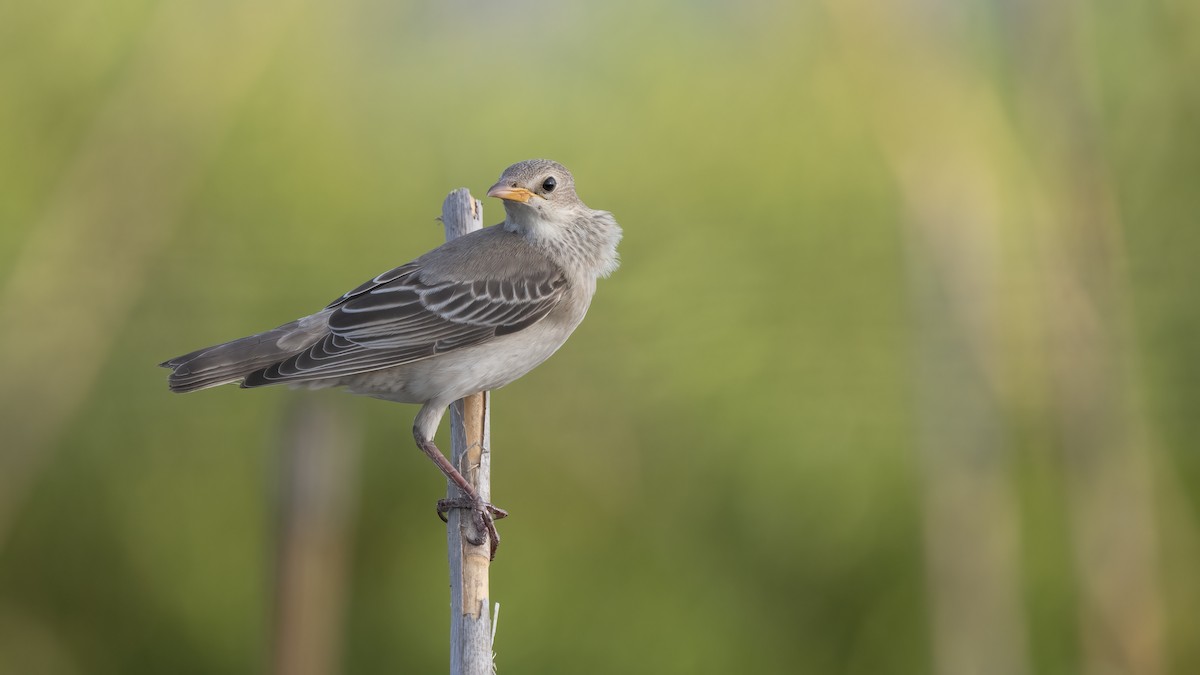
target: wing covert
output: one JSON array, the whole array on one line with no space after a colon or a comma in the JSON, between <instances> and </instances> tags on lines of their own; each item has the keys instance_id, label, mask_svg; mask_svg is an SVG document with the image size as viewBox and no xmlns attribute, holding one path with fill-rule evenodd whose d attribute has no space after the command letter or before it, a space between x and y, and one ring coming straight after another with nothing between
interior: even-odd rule
<instances>
[{"instance_id":1,"label":"wing covert","mask_svg":"<svg viewBox=\"0 0 1200 675\"><path fill-rule=\"evenodd\" d=\"M501 279L444 280L426 281L419 260L386 272L348 292L329 305L328 334L305 351L246 378L246 386L350 375L395 366L484 342L497 336L517 332L541 320L559 303L567 287L566 275L558 268L547 268Z\"/></svg>"}]
</instances>

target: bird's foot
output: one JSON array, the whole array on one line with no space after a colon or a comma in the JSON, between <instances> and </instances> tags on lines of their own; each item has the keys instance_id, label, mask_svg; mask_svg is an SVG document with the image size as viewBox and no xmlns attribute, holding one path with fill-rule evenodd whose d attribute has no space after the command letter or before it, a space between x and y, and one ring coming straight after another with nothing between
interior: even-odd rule
<instances>
[{"instance_id":1,"label":"bird's foot","mask_svg":"<svg viewBox=\"0 0 1200 675\"><path fill-rule=\"evenodd\" d=\"M481 546L485 541L479 534L486 532L490 545L489 559L494 559L500 538L493 521L509 516L506 511L477 497L460 497L442 499L437 502L437 513L443 522L447 522L446 513L452 509L469 509L472 513L474 520L474 529L466 536L471 545Z\"/></svg>"}]
</instances>

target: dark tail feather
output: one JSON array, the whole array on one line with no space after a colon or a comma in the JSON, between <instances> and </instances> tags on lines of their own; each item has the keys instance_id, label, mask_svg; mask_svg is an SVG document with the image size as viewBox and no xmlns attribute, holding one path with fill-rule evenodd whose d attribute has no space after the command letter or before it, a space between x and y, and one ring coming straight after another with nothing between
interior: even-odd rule
<instances>
[{"instance_id":1,"label":"dark tail feather","mask_svg":"<svg viewBox=\"0 0 1200 675\"><path fill-rule=\"evenodd\" d=\"M183 393L240 381L250 374L286 359L304 350L324 333L326 324L321 315L313 315L269 331L192 352L163 362L159 366L173 369L168 381L170 391Z\"/></svg>"}]
</instances>

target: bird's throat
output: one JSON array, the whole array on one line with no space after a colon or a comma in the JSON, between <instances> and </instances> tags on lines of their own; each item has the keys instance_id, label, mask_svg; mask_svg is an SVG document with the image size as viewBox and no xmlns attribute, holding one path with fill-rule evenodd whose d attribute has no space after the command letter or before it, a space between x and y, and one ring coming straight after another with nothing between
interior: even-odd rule
<instances>
[{"instance_id":1,"label":"bird's throat","mask_svg":"<svg viewBox=\"0 0 1200 675\"><path fill-rule=\"evenodd\" d=\"M551 218L547 217L547 213L534 207L519 203L505 202L506 216L505 229L522 235L534 240L542 240L553 237L557 231L561 229L561 224Z\"/></svg>"}]
</instances>

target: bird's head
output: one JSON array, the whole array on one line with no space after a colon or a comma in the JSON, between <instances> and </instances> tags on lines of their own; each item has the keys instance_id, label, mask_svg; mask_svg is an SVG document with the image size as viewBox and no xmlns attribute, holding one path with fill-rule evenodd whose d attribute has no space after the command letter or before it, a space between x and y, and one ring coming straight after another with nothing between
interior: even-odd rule
<instances>
[{"instance_id":1,"label":"bird's head","mask_svg":"<svg viewBox=\"0 0 1200 675\"><path fill-rule=\"evenodd\" d=\"M584 206L576 194L573 176L564 166L551 160L535 159L517 163L505 169L500 178L487 192L487 196L503 199L508 222L524 229L539 229L543 226L566 222Z\"/></svg>"}]
</instances>

